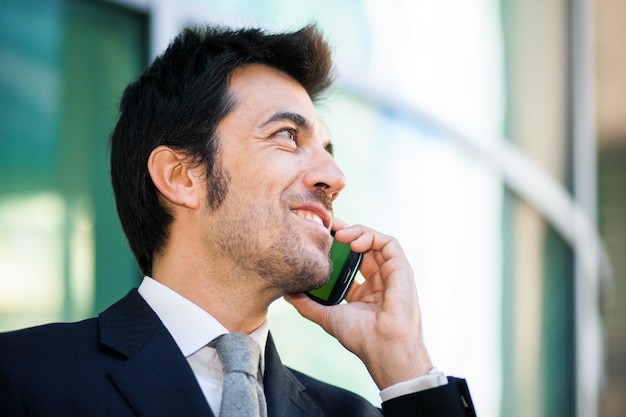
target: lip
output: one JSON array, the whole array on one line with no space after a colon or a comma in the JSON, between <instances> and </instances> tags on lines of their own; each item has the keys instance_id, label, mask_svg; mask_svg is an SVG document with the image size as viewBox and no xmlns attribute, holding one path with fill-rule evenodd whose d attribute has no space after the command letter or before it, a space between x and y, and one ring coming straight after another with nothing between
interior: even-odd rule
<instances>
[{"instance_id":1,"label":"lip","mask_svg":"<svg viewBox=\"0 0 626 417\"><path fill-rule=\"evenodd\" d=\"M326 230L330 231L332 224L332 213L331 213L320 206L314 205L302 205L304 206L293 207L291 210L294 214L304 220L308 220L297 215L297 211L302 211L309 212L318 217L322 220L323 226Z\"/></svg>"}]
</instances>

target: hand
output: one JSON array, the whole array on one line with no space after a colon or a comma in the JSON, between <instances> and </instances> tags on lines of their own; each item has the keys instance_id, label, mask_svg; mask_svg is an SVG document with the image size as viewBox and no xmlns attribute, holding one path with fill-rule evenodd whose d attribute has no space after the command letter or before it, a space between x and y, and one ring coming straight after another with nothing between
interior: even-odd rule
<instances>
[{"instance_id":1,"label":"hand","mask_svg":"<svg viewBox=\"0 0 626 417\"><path fill-rule=\"evenodd\" d=\"M363 361L380 390L394 384L427 374L433 367L422 340L419 303L412 270L399 244L395 239L363 226L344 227L340 224L334 238L341 243L350 243L352 251L364 253L360 271L365 280L361 283L354 282L346 297L348 302L334 306L324 306L301 294L285 296L286 300L296 307L301 315L318 324Z\"/></svg>"}]
</instances>

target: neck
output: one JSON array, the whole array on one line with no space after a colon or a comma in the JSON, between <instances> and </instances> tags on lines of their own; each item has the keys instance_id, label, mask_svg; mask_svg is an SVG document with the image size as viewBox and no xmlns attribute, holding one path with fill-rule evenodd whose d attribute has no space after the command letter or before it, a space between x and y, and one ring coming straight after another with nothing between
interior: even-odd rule
<instances>
[{"instance_id":1,"label":"neck","mask_svg":"<svg viewBox=\"0 0 626 417\"><path fill-rule=\"evenodd\" d=\"M262 287L263 279L248 272L241 271L236 265L223 265L228 262L213 261L210 266L196 261L187 256L177 256L170 250L166 249L163 254L156 257L153 265L152 278L167 286L203 309L210 314L231 332L242 332L248 334L258 328L266 319L269 305L281 295Z\"/></svg>"}]
</instances>

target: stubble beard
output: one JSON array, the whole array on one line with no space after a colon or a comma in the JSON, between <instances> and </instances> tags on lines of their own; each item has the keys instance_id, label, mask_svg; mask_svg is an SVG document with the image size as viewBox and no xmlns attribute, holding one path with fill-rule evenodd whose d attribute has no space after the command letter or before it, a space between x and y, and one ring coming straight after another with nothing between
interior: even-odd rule
<instances>
[{"instance_id":1,"label":"stubble beard","mask_svg":"<svg viewBox=\"0 0 626 417\"><path fill-rule=\"evenodd\" d=\"M281 294L287 294L303 292L319 287L327 281L332 267L329 255L330 247L328 238L323 236L315 237L315 245L307 247L301 236L296 233L290 232L290 219L286 219L282 222L278 221L270 222L266 214L256 213L232 220L229 224L223 224L225 230L232 231L220 241L221 255L229 257L238 268L257 276L263 281L262 288L274 290ZM277 227L270 227L272 222Z\"/></svg>"},{"instance_id":2,"label":"stubble beard","mask_svg":"<svg viewBox=\"0 0 626 417\"><path fill-rule=\"evenodd\" d=\"M278 290L283 294L289 294L303 292L318 288L328 281L332 267L329 255L329 249L326 240L318 239L315 251L305 249L301 237L296 235L294 239L290 239L290 241L274 242L263 256L258 258L252 267L264 280L268 287ZM326 254L325 257L319 254Z\"/></svg>"},{"instance_id":3,"label":"stubble beard","mask_svg":"<svg viewBox=\"0 0 626 417\"><path fill-rule=\"evenodd\" d=\"M218 201L212 199L207 202L215 214L221 210L228 211L220 223L220 230L212 231L213 237L218 237L220 255L230 258L239 270L252 273L263 280L262 288L276 291L282 295L304 292L317 288L326 283L332 270L332 266L329 254L331 241L328 235L320 234L314 238L314 249L308 249L294 222L294 215L290 212L275 212L267 205L247 212L241 207L251 207L244 201L234 201L232 194L228 200L230 180L228 173L220 166L208 182L208 196L219 196ZM310 195L299 197L304 199L321 198L317 192ZM233 273L231 279L235 280L239 278L238 274ZM278 218L277 213L283 213L283 218ZM245 284L239 281L236 285Z\"/></svg>"}]
</instances>

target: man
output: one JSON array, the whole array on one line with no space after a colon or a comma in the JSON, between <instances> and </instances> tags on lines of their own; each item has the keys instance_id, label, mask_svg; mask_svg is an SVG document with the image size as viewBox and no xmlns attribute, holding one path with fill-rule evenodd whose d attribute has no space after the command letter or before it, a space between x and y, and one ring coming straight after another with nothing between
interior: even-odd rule
<instances>
[{"instance_id":1,"label":"man","mask_svg":"<svg viewBox=\"0 0 626 417\"><path fill-rule=\"evenodd\" d=\"M184 31L123 95L119 120L111 138L111 173L120 218L132 250L145 276L141 286L95 318L78 323L49 325L0 335L0 402L4 415L52 416L61 415L218 416L232 407L216 347L218 336L228 333L249 335L261 348L260 368L254 371L264 392L254 404L257 415L280 416L378 416L382 413L357 395L320 382L282 365L268 331L267 308L274 300L283 296L304 316L320 325L363 361L381 392L384 416L448 416L475 415L465 381L446 377L434 368L422 341L418 298L411 268L396 240L363 226L350 226L333 218L332 204L346 184L344 175L334 161L328 133L312 103L332 83L330 49L313 26L293 33L267 34L259 30L201 29ZM366 281L352 285L345 303L327 308L301 294L324 284L330 273L331 231L335 231L335 239L364 254L361 272Z\"/></svg>"}]
</instances>

